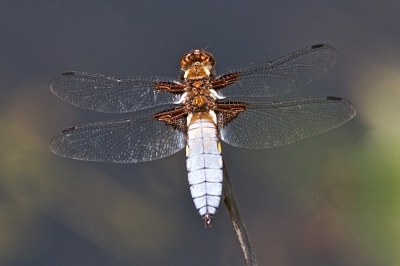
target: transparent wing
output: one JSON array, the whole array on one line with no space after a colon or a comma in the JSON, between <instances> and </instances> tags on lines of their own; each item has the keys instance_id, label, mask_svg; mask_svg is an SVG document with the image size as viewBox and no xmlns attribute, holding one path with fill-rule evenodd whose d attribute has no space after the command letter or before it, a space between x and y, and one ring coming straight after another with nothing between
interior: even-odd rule
<instances>
[{"instance_id":1,"label":"transparent wing","mask_svg":"<svg viewBox=\"0 0 400 266\"><path fill-rule=\"evenodd\" d=\"M171 104L179 99L178 95L172 93L156 90L157 82L179 84L179 81L175 79L162 77L141 77L119 78L95 74L80 72L66 72L53 79L50 86L52 92L62 99L77 106L98 111L110 113L122 113L135 111L153 107Z\"/></svg>"},{"instance_id":2,"label":"transparent wing","mask_svg":"<svg viewBox=\"0 0 400 266\"><path fill-rule=\"evenodd\" d=\"M178 130L175 130L172 126L168 126L152 117L153 112L138 117L112 121L101 122L82 125L69 128L61 132L53 139L50 147L51 151L60 156L81 160L118 163L132 163L150 161L163 158L173 154L185 147L185 134Z\"/></svg>"},{"instance_id":3,"label":"transparent wing","mask_svg":"<svg viewBox=\"0 0 400 266\"><path fill-rule=\"evenodd\" d=\"M221 139L231 145L237 147L253 149L264 149L288 144L309 136L315 135L332 129L339 126L354 117L356 112L353 106L347 101L343 99L335 97L317 97L319 98L300 99L277 102L253 102L242 112L234 119L220 130Z\"/></svg>"},{"instance_id":4,"label":"transparent wing","mask_svg":"<svg viewBox=\"0 0 400 266\"><path fill-rule=\"evenodd\" d=\"M317 78L331 66L336 60L337 55L335 50L331 46L321 44L305 48L275 60L256 64L251 64L226 70L221 73L216 79L222 78L237 73L238 81L225 87L218 92L225 97L242 97L246 98L251 97L270 97L288 93L299 88L309 83Z\"/></svg>"}]
</instances>

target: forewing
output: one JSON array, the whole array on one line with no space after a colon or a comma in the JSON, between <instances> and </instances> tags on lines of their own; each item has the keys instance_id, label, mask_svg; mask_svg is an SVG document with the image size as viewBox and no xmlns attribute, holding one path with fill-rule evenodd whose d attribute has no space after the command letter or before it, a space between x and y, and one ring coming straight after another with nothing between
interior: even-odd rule
<instances>
[{"instance_id":1,"label":"forewing","mask_svg":"<svg viewBox=\"0 0 400 266\"><path fill-rule=\"evenodd\" d=\"M220 136L222 140L235 147L254 149L262 149L275 147L288 144L304 138L310 136L325 132L339 126L354 117L356 112L353 106L347 101L343 99L335 97L319 97L317 98L301 99L277 102L250 102L244 111L238 114L238 116L220 129Z\"/></svg>"},{"instance_id":2,"label":"forewing","mask_svg":"<svg viewBox=\"0 0 400 266\"><path fill-rule=\"evenodd\" d=\"M173 154L185 147L185 135L182 131L174 129L172 126L168 126L162 121L156 119L149 113L138 117L112 121L101 122L82 125L69 128L61 132L53 139L50 147L51 151L60 156L81 160L118 163L132 163L150 161L163 158Z\"/></svg>"},{"instance_id":3,"label":"forewing","mask_svg":"<svg viewBox=\"0 0 400 266\"><path fill-rule=\"evenodd\" d=\"M240 97L270 97L288 93L299 88L309 83L320 76L324 72L336 61L336 51L330 46L321 44L312 46L271 61L232 68L224 71L215 80L224 79L230 76L234 76L237 80L235 83L228 85L219 91L221 95L231 98Z\"/></svg>"},{"instance_id":4,"label":"forewing","mask_svg":"<svg viewBox=\"0 0 400 266\"><path fill-rule=\"evenodd\" d=\"M110 113L120 113L131 112L144 109L171 104L179 99L178 95L170 92L160 91L156 88L158 83L164 83L179 84L179 81L171 78L159 77L141 77L119 78L95 74L80 72L66 72L53 79L50 86L52 92L62 99L77 106L98 111Z\"/></svg>"}]
</instances>

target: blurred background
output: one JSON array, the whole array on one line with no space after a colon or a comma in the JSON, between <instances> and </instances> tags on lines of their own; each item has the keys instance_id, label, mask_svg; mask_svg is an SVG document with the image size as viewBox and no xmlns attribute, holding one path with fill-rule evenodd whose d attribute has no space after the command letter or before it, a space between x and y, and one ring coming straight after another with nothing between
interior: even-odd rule
<instances>
[{"instance_id":1,"label":"blurred background","mask_svg":"<svg viewBox=\"0 0 400 266\"><path fill-rule=\"evenodd\" d=\"M65 71L75 70L117 76L161 76L178 77L180 56L189 49L206 47L217 59L216 73L230 67L274 59L308 46L323 43L333 46L339 52L336 64L318 80L303 88L281 98L288 99L328 95L345 98L354 104L358 114L354 119L335 130L282 147L266 150L244 150L223 144L223 155L260 265L400 265L400 33L400 2L395 0L371 1L277 1L118 1L14 1L2 0L0 6L0 265L14 266L53 265L246 265L224 204L217 212L212 228L206 230L190 196L183 151L164 159L146 163L123 165L77 161L56 156L49 151L50 140L60 131L72 125L122 118L130 116L105 114L79 108L62 101L51 93L49 87L52 78Z\"/></svg>"}]
</instances>

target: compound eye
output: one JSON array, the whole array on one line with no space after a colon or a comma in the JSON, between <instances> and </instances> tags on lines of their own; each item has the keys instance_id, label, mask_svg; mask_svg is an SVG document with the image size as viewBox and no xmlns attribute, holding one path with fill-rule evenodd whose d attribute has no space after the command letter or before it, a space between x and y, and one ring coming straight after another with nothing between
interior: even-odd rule
<instances>
[{"instance_id":1,"label":"compound eye","mask_svg":"<svg viewBox=\"0 0 400 266\"><path fill-rule=\"evenodd\" d=\"M181 67L183 70L187 68L187 66L190 61L190 54L184 54L181 58L180 63L181 61Z\"/></svg>"},{"instance_id":2,"label":"compound eye","mask_svg":"<svg viewBox=\"0 0 400 266\"><path fill-rule=\"evenodd\" d=\"M207 66L207 67L210 71L214 68L215 64L215 60L212 54L205 51L204 52L203 50L202 55L201 57L203 61Z\"/></svg>"}]
</instances>

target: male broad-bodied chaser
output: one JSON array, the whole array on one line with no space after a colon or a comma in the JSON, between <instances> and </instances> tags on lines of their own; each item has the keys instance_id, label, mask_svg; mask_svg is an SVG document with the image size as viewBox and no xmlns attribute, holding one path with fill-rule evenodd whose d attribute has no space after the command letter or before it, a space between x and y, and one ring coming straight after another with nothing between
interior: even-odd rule
<instances>
[{"instance_id":1,"label":"male broad-bodied chaser","mask_svg":"<svg viewBox=\"0 0 400 266\"><path fill-rule=\"evenodd\" d=\"M301 139L333 129L353 118L356 113L354 107L347 101L341 98L331 96L268 102L265 98L288 93L316 79L336 61L336 52L331 46L318 44L287 55L275 60L228 69L216 76L214 69L215 61L213 55L204 50L196 49L183 55L180 62L182 73L181 79L161 77L137 77L119 78L81 72L66 72L56 77L51 84L51 91L60 98L77 106L102 112L112 113L139 112L126 119L86 124L67 128L57 135L52 141L50 149L57 155L81 160L118 163L135 163L156 160L173 154L186 147L186 164L191 193L195 206L204 220L206 227L211 226L213 216L218 208L222 192L223 168L220 140L238 148L264 149L288 144Z\"/></svg>"}]
</instances>

